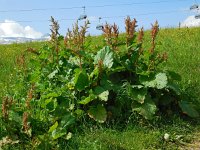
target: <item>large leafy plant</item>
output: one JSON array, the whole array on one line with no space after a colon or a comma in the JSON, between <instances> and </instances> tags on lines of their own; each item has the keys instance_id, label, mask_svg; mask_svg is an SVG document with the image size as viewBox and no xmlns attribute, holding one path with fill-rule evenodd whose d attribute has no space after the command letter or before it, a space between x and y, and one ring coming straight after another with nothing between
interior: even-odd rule
<instances>
[{"instance_id":1,"label":"large leafy plant","mask_svg":"<svg viewBox=\"0 0 200 150\"><path fill-rule=\"evenodd\" d=\"M18 61L18 70L19 78L13 89L15 93L11 101L7 96L3 103L3 116L5 123L6 129L9 130L10 125L16 124L21 134L36 138L39 142L38 146L46 146L58 143L60 139L67 140L71 137L71 132L78 121L80 124L83 118L90 118L100 123L104 123L108 120L120 117L124 119L130 117L131 113L136 113L142 116L146 119L153 119L157 112L167 113L180 107L179 111L192 117L198 117L199 115L192 105L182 99L181 91L173 80L180 79L179 75L171 71L159 70L159 64L167 60L167 53L160 54L156 50L156 37L159 29L158 22L152 25L150 50L143 47L143 41L144 33L143 28L135 36L136 20L132 20L128 17L125 22L126 26L126 38L125 42L119 40L119 34L118 27L114 24L114 26L106 24L102 31L105 38L104 45L98 46L100 49L90 51L90 40L88 40L86 34L89 22L85 22L84 26L79 27L77 22L71 31L69 28L66 37L60 36L58 31L60 26L52 17L51 42L38 50L30 48L26 51L33 53L29 65L25 61L25 53ZM13 122L13 117L19 118Z\"/></svg>"}]
</instances>

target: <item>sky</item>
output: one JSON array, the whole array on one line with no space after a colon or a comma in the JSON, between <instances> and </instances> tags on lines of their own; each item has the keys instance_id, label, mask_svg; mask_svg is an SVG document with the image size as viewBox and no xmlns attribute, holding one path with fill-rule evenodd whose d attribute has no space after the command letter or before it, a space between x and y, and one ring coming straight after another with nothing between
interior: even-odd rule
<instances>
[{"instance_id":1,"label":"sky","mask_svg":"<svg viewBox=\"0 0 200 150\"><path fill-rule=\"evenodd\" d=\"M67 29L72 27L72 25L78 18L82 14L86 14L91 22L89 32L92 35L96 35L101 34L101 31L96 30L96 26L99 24L103 24L106 22L111 23L111 24L115 22L119 27L120 32L123 32L125 28L124 25L124 18L129 15L132 18L136 18L139 27L143 27L148 30L151 26L151 23L154 23L157 19L161 28L170 27L177 27L181 21L183 27L184 25L192 26L197 24L200 25L200 19L195 19L194 15L198 13L194 11L189 11L190 6L191 6L199 1L187 0L108 0L55 0L29 0L31 1L23 0L0 0L0 37L18 37L39 38L44 35L50 33L50 22L48 21L52 15L59 22L60 26L60 33L65 36ZM82 7L83 7L85 5L85 13ZM99 17L102 18L99 23ZM78 22L82 24L83 20Z\"/></svg>"}]
</instances>

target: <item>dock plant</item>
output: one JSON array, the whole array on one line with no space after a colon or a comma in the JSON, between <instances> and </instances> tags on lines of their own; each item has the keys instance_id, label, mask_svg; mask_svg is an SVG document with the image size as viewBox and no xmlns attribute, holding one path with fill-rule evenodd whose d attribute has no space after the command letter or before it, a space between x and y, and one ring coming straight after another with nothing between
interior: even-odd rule
<instances>
[{"instance_id":1,"label":"dock plant","mask_svg":"<svg viewBox=\"0 0 200 150\"><path fill-rule=\"evenodd\" d=\"M126 35L124 41L119 41L119 30L116 24L112 25L106 23L103 29L104 45L97 49L90 51L90 43L86 34L89 26L89 20L82 27L76 22L72 29L68 29L65 38L59 34L59 24L52 16L51 21L51 40L39 50L29 48L22 56L17 59L18 77L13 89L15 91L13 95L6 96L3 101L2 107L2 111L5 129L13 134L20 135L35 141L37 147L45 147L58 145L62 140L66 141L70 139L75 128L85 120L90 121L92 120L98 123L103 123L120 119L125 120L134 114L151 121L156 116L162 114L168 115L169 112L187 115L191 117L199 117L198 113L192 105L182 99L182 94L181 90L175 81L181 79L180 75L172 71L160 69L159 65L167 61L167 53L161 53L156 50L156 40L159 30L159 26L157 21L152 25L151 34L151 44L149 49L143 46L144 38L144 28L139 29L139 32L136 31L137 25L137 21L128 17L125 20ZM32 55L30 63L26 62L26 55ZM11 126L15 129L10 130Z\"/></svg>"}]
</instances>

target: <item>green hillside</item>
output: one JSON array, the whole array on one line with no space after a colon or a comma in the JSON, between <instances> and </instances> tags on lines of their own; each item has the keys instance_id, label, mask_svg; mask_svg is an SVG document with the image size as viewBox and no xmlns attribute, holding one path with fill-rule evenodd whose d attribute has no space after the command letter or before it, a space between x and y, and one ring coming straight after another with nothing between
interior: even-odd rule
<instances>
[{"instance_id":1,"label":"green hillside","mask_svg":"<svg viewBox=\"0 0 200 150\"><path fill-rule=\"evenodd\" d=\"M200 68L200 42L199 44L200 38L200 28L187 28L175 29L161 29L158 36L156 50L167 52L168 56L168 61L163 68L169 68L169 69L179 73L182 77L182 81L180 83L182 87L187 92L192 94L190 95L196 96L194 101L200 101L199 94L200 96L200 80L199 76ZM18 44L4 45L0 45L0 66L1 68L0 81L2 88L7 83L9 74L13 73L14 69L15 60L17 56L19 56L21 52L25 51L26 49L30 47L38 49L42 47L45 43L38 42L34 43L30 42L31 43ZM96 43L101 44L103 37L92 37L92 44L94 48ZM144 46L145 47L149 45L150 41L149 31L146 31ZM122 39L125 37L121 34L120 38Z\"/></svg>"},{"instance_id":2,"label":"green hillside","mask_svg":"<svg viewBox=\"0 0 200 150\"><path fill-rule=\"evenodd\" d=\"M97 123L92 125L86 122L84 124L81 131L77 130L72 139L67 143L62 144L67 149L119 149L119 150L126 149L171 149L184 148L187 144L192 142L194 136L200 128L198 121L174 115L170 118L164 118L157 117L155 120L150 122L138 119L139 123L131 119L123 125L119 122L114 122L108 125L101 125ZM184 94L188 96L188 101L196 105L200 113L200 75L199 77L200 69L200 28L187 28L175 29L160 29L157 39L156 51L167 52L168 56L168 61L160 66L162 70L168 69L176 72L180 74L182 78L182 80L178 82ZM36 42L34 43L15 44L7 45L0 45L0 101L5 94L12 88L12 84L16 79L15 65L17 56L23 53L28 48L40 49L46 42ZM96 43L101 46L103 37L99 36L100 37L90 37L89 39L91 43L91 48L97 49ZM29 147L24 147L22 143L7 148L9 149L28 149L34 145L36 141L33 138L29 143ZM145 49L149 49L149 45L151 39L149 30L145 32L144 47ZM166 133L170 135L170 140L168 141L163 140L163 137ZM120 35L120 40L125 39L124 34ZM0 139L4 136L0 134ZM60 149L59 147L54 149ZM1 149L1 142L0 147Z\"/></svg>"}]
</instances>

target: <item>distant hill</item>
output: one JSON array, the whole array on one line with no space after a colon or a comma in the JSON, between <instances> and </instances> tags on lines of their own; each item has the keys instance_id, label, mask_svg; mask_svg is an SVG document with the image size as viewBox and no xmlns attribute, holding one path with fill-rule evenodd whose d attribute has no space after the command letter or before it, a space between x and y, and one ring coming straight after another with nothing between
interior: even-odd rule
<instances>
[{"instance_id":1,"label":"distant hill","mask_svg":"<svg viewBox=\"0 0 200 150\"><path fill-rule=\"evenodd\" d=\"M0 37L0 44L5 44L20 43L30 42L39 41L46 41L50 39L50 35L48 34L43 35L41 38L32 39L34 38L19 37Z\"/></svg>"}]
</instances>

